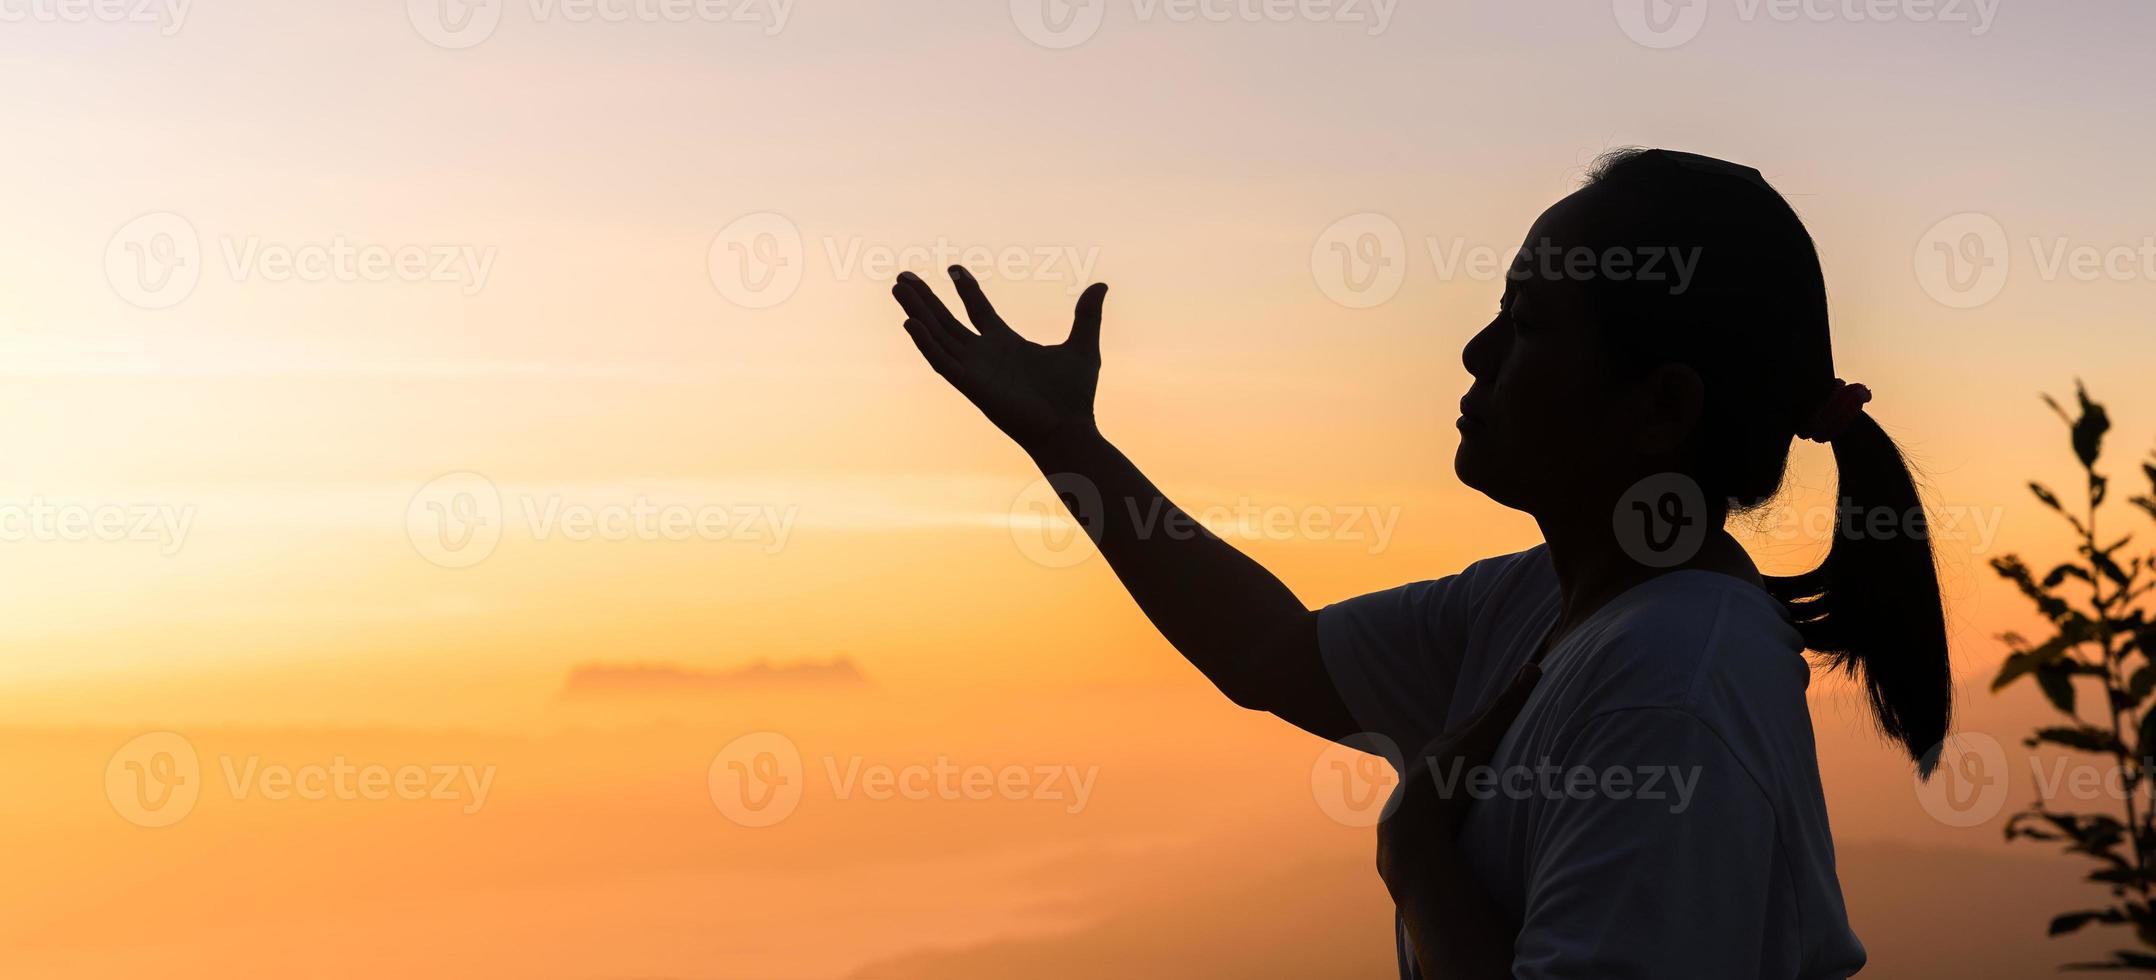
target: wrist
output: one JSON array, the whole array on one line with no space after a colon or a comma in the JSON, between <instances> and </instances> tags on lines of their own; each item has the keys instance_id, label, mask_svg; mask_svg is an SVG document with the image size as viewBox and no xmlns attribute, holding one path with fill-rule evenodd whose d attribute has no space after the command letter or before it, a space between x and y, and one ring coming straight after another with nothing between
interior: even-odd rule
<instances>
[{"instance_id":1,"label":"wrist","mask_svg":"<svg viewBox=\"0 0 2156 980\"><path fill-rule=\"evenodd\" d=\"M1087 450L1105 441L1098 429L1094 417L1088 416L1063 421L1045 432L1025 440L1020 446L1037 462L1069 459L1080 456Z\"/></svg>"}]
</instances>

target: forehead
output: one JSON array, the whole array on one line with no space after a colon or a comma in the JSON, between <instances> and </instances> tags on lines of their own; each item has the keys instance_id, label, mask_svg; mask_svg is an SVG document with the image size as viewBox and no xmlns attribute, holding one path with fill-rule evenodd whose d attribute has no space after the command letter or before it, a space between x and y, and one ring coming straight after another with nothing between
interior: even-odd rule
<instances>
[{"instance_id":1,"label":"forehead","mask_svg":"<svg viewBox=\"0 0 2156 980\"><path fill-rule=\"evenodd\" d=\"M1545 210L1530 227L1508 271L1505 293L1515 304L1525 298L1544 310L1581 308L1585 301L1585 284L1565 275L1567 251L1582 247L1591 239L1591 223L1598 197L1591 186L1575 192Z\"/></svg>"}]
</instances>

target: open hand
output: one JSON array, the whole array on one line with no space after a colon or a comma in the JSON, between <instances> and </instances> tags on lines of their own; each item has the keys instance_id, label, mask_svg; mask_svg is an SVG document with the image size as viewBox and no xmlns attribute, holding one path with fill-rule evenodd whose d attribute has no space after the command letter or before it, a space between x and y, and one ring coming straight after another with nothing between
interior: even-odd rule
<instances>
[{"instance_id":1,"label":"open hand","mask_svg":"<svg viewBox=\"0 0 2156 980\"><path fill-rule=\"evenodd\" d=\"M904 326L927 362L1010 438L1027 448L1066 434L1090 430L1094 425L1094 401L1100 365L1099 334L1106 284L1092 283L1078 299L1071 333L1062 344L1044 345L1029 341L1011 329L994 310L976 280L960 265L948 271L972 324L972 330L954 316L926 283L910 272L901 274L891 291L907 314Z\"/></svg>"}]
</instances>

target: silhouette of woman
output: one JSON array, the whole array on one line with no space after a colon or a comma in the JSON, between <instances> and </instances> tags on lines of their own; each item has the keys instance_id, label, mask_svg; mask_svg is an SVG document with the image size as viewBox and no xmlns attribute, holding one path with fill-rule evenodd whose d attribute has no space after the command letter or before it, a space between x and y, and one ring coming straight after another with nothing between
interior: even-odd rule
<instances>
[{"instance_id":1,"label":"silhouette of woman","mask_svg":"<svg viewBox=\"0 0 2156 980\"><path fill-rule=\"evenodd\" d=\"M894 285L908 332L928 363L1031 455L1076 514L1158 630L1229 698L1330 739L1416 748L1378 834L1378 867L1395 901L1403 977L1845 977L1866 961L1844 911L1806 701L1808 650L1860 680L1882 729L1928 772L1947 727L1952 693L1938 583L1917 493L1897 446L1863 410L1869 391L1834 377L1823 276L1811 239L1788 204L1753 169L1673 150L1618 150L1597 162L1586 184L1538 218L1511 267L1498 314L1468 344L1455 471L1463 483L1536 519L1546 543L1441 577L1310 610L1266 570L1212 535L1147 535L1136 515L1181 514L1094 426L1104 284L1084 291L1067 341L1038 346L1010 330L963 267L949 270L972 330L912 274ZM1776 495L1794 436L1830 443L1839 475L1834 539L1822 565L1802 576L1762 577L1723 523Z\"/></svg>"}]
</instances>

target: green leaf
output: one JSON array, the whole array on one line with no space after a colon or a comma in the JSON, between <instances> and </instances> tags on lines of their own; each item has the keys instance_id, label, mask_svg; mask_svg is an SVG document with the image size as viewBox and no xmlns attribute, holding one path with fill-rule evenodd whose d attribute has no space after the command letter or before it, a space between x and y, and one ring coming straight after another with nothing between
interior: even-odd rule
<instances>
[{"instance_id":1,"label":"green leaf","mask_svg":"<svg viewBox=\"0 0 2156 980\"><path fill-rule=\"evenodd\" d=\"M2125 921L2125 915L2116 908L2110 909L2081 911L2066 913L2056 917L2051 921L2047 935L2056 936L2074 932L2093 921L2116 923Z\"/></svg>"},{"instance_id":2,"label":"green leaf","mask_svg":"<svg viewBox=\"0 0 2156 980\"><path fill-rule=\"evenodd\" d=\"M2034 579L2027 567L2017 555L2008 554L1992 558L1990 563L1996 574L2015 583L2018 589L2033 602L2046 617L2056 623L2067 617L2071 608L2064 600L2052 595Z\"/></svg>"},{"instance_id":3,"label":"green leaf","mask_svg":"<svg viewBox=\"0 0 2156 980\"><path fill-rule=\"evenodd\" d=\"M2062 563L2051 570L2042 580L2042 584L2045 589L2055 588L2068 577L2078 578L2085 582L2093 583L2087 571L2077 564L2071 563Z\"/></svg>"},{"instance_id":4,"label":"green leaf","mask_svg":"<svg viewBox=\"0 0 2156 980\"><path fill-rule=\"evenodd\" d=\"M2104 406L2090 399L2084 386L2077 378L2076 391L2082 414L2072 425L2072 442L2077 456L2085 467L2093 467L2100 455L2102 438L2111 426Z\"/></svg>"},{"instance_id":5,"label":"green leaf","mask_svg":"<svg viewBox=\"0 0 2156 980\"><path fill-rule=\"evenodd\" d=\"M2123 744L2108 730L2085 725L2080 727L2055 726L2038 729L2034 737L2040 742L2047 742L2078 750L2099 753L2121 753L2125 751Z\"/></svg>"},{"instance_id":6,"label":"green leaf","mask_svg":"<svg viewBox=\"0 0 2156 980\"><path fill-rule=\"evenodd\" d=\"M2044 504L2050 508L2061 513L2065 513L2065 509L2055 494L2041 483L2030 481L2028 486L2032 493Z\"/></svg>"},{"instance_id":7,"label":"green leaf","mask_svg":"<svg viewBox=\"0 0 2156 980\"><path fill-rule=\"evenodd\" d=\"M2044 695L2057 710L2070 716L2075 714L2076 698L2071 669L2063 669L2054 662L2039 666L2035 672L2036 681ZM2037 736L2042 739L2044 731L2058 731L2071 729L2043 729Z\"/></svg>"}]
</instances>

